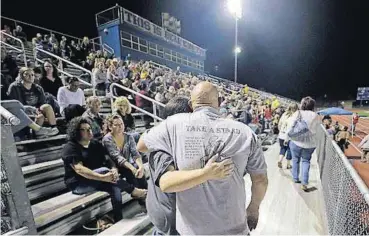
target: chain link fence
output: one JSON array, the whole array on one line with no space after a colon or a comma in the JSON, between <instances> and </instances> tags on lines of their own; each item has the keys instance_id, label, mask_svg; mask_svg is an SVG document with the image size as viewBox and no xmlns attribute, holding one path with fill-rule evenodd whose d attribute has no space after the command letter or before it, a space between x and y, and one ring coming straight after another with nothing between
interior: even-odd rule
<instances>
[{"instance_id":1,"label":"chain link fence","mask_svg":"<svg viewBox=\"0 0 369 236\"><path fill-rule=\"evenodd\" d=\"M317 134L319 140L317 149L318 161L323 192L325 203L325 208L329 234L334 235L369 235L369 192L368 188L352 166L349 161L322 126Z\"/></svg>"}]
</instances>

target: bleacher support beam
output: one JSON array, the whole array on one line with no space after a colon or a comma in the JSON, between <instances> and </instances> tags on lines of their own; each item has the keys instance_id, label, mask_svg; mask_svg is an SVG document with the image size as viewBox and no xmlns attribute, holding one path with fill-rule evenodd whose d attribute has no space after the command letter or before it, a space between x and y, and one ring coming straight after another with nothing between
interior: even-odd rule
<instances>
[{"instance_id":1,"label":"bleacher support beam","mask_svg":"<svg viewBox=\"0 0 369 236\"><path fill-rule=\"evenodd\" d=\"M32 235L36 235L37 233L28 195L25 185L25 181L23 175L19 160L17 156L17 151L10 125L1 125L1 183L2 205L6 208L5 210L8 214L4 216L10 220L11 231L14 231L24 227L28 229L26 234ZM2 221L5 220L3 215L3 208L2 211ZM3 221L2 223L2 230L3 228ZM0 232L3 234L7 232Z\"/></svg>"}]
</instances>

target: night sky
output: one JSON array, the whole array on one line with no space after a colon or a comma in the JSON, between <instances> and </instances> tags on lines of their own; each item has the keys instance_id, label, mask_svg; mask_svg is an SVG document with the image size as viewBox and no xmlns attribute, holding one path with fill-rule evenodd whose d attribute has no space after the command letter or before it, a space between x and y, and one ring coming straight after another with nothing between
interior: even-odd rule
<instances>
[{"instance_id":1,"label":"night sky","mask_svg":"<svg viewBox=\"0 0 369 236\"><path fill-rule=\"evenodd\" d=\"M243 0L243 16L239 24L239 41L242 51L239 55L239 81L255 88L263 88L267 91L298 99L308 94L318 98L326 94L332 99L344 99L355 98L357 86L369 86L369 0ZM160 25L161 21L161 12L167 12L181 20L182 36L208 50L205 70L215 75L225 78L233 78L234 68L234 20L229 14L224 0L108 0L98 1L72 0L54 1L6 0L2 2L1 15L13 18L80 37L84 36L97 37L95 13L118 4ZM219 69L215 71L216 64Z\"/></svg>"}]
</instances>

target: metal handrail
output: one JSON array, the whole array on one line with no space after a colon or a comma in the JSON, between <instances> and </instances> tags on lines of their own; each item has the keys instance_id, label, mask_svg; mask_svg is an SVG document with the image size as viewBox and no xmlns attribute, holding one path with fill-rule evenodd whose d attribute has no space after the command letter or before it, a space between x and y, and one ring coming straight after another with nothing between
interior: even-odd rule
<instances>
[{"instance_id":1,"label":"metal handrail","mask_svg":"<svg viewBox=\"0 0 369 236\"><path fill-rule=\"evenodd\" d=\"M6 232L8 233L3 234L3 236L14 235L27 235L29 232L28 227L24 226L25 227L22 227L18 229L12 231Z\"/></svg>"},{"instance_id":2,"label":"metal handrail","mask_svg":"<svg viewBox=\"0 0 369 236\"><path fill-rule=\"evenodd\" d=\"M151 117L160 121L163 121L163 119L155 115L148 112L143 109L136 106L130 103L131 107L132 107L137 110L140 111L145 114ZM111 96L115 99L119 97L116 96Z\"/></svg>"},{"instance_id":3,"label":"metal handrail","mask_svg":"<svg viewBox=\"0 0 369 236\"><path fill-rule=\"evenodd\" d=\"M81 82L84 84L92 87L92 84L85 81L81 79L79 78L81 77L77 77L70 74L58 68L57 69L60 73L64 74L69 77L75 77ZM36 58L37 61L40 62L44 63L45 62L41 59Z\"/></svg>"},{"instance_id":4,"label":"metal handrail","mask_svg":"<svg viewBox=\"0 0 369 236\"><path fill-rule=\"evenodd\" d=\"M3 107L0 104L0 115L6 120L7 120L8 123L14 126L21 124L20 123L20 122L19 118L14 115L7 110Z\"/></svg>"},{"instance_id":5,"label":"metal handrail","mask_svg":"<svg viewBox=\"0 0 369 236\"><path fill-rule=\"evenodd\" d=\"M137 92L122 85L116 83L112 83L110 86L110 90L111 94L113 91L113 87L118 87L122 89L132 93L141 97L153 103L154 104L156 104L162 107L166 107L165 106L164 104L153 99Z\"/></svg>"},{"instance_id":6,"label":"metal handrail","mask_svg":"<svg viewBox=\"0 0 369 236\"><path fill-rule=\"evenodd\" d=\"M9 34L2 31L0 31L1 33L2 34L7 36L19 42L21 46L23 53L24 61L26 68L27 66L27 60L25 52L25 48L23 42L19 39L15 37L14 36ZM6 45L7 45L4 41L3 43Z\"/></svg>"},{"instance_id":7,"label":"metal handrail","mask_svg":"<svg viewBox=\"0 0 369 236\"><path fill-rule=\"evenodd\" d=\"M121 85L116 83L112 83L110 86L110 93L113 94L113 90L114 86L121 88L124 90L125 90L143 98L146 100L147 100L152 102L153 110L153 114L150 113L146 111L144 112L144 110L140 108L137 110L139 110L146 114L152 117L154 116L157 117L156 114L156 106L158 105L164 107L165 107L165 105L153 99L146 96L135 91L125 87ZM154 120L155 126L156 124L156 117ZM112 106L113 104L113 100L111 100Z\"/></svg>"},{"instance_id":8,"label":"metal handrail","mask_svg":"<svg viewBox=\"0 0 369 236\"><path fill-rule=\"evenodd\" d=\"M78 65L63 58L49 52L39 48L35 47L35 52L39 51L55 58L59 60L60 61L66 62L66 63L71 65L89 74L92 81L93 79L92 72ZM97 94L96 93L95 89L95 85L93 84L87 84L92 87L93 91L93 95ZM35 53L35 61L37 58L37 53Z\"/></svg>"},{"instance_id":9,"label":"metal handrail","mask_svg":"<svg viewBox=\"0 0 369 236\"><path fill-rule=\"evenodd\" d=\"M113 48L108 45L109 44L104 43L102 48L104 49L102 50L105 50L109 53L113 55L115 51L114 50Z\"/></svg>"},{"instance_id":10,"label":"metal handrail","mask_svg":"<svg viewBox=\"0 0 369 236\"><path fill-rule=\"evenodd\" d=\"M53 30L42 27L28 23L21 21L10 18L8 17L2 16L0 17L8 20L13 21L16 23L18 23L18 22L24 25L26 25L36 28L46 31L56 34L67 36L67 37L79 40L82 40L82 38L80 38L63 33Z\"/></svg>"}]
</instances>

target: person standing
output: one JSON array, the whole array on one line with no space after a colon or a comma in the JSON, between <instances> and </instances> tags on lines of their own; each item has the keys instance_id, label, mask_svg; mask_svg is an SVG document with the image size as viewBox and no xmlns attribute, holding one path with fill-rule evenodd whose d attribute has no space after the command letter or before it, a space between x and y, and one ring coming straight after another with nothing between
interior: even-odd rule
<instances>
[{"instance_id":1,"label":"person standing","mask_svg":"<svg viewBox=\"0 0 369 236\"><path fill-rule=\"evenodd\" d=\"M317 144L316 141L316 133L319 126L321 124L319 116L314 112L315 104L315 100L310 97L306 97L301 100L300 109L291 116L288 121L287 136L287 140L289 140L289 147L291 151L292 157L292 173L293 179L295 183L302 183L301 189L305 191L308 190L310 163L312 155L315 150ZM301 162L302 181L300 181L300 164Z\"/></svg>"},{"instance_id":2,"label":"person standing","mask_svg":"<svg viewBox=\"0 0 369 236\"><path fill-rule=\"evenodd\" d=\"M138 146L139 151L164 151L170 154L173 158L164 165L173 167L163 170L163 173L157 182L163 192L171 193L175 192L177 196L176 228L179 233L184 235L227 234L247 234L256 227L259 216L259 207L264 197L267 186L267 168L263 152L256 136L248 126L237 121L221 118L218 109L218 92L215 86L208 82L201 82L193 88L191 95L191 102L194 112L189 114L183 113L172 116L154 128L140 139ZM226 160L232 161L234 165L234 170L227 178L219 180L208 180L201 170L190 175L188 171L204 168L211 159L220 163ZM251 202L246 210L246 196L244 178L244 174L250 174L252 185L252 190ZM210 158L217 153L217 159Z\"/></svg>"},{"instance_id":3,"label":"person standing","mask_svg":"<svg viewBox=\"0 0 369 236\"><path fill-rule=\"evenodd\" d=\"M292 167L290 162L292 158L290 149L289 148L289 144L287 140L287 135L286 131L287 131L288 120L298 109L298 108L297 104L291 104L288 108L286 112L284 113L283 114L279 121L278 125L279 133L278 137L280 146L280 151L279 156L278 167L282 169L282 162L286 154L288 155L286 157L287 161L287 169L291 169Z\"/></svg>"}]
</instances>

